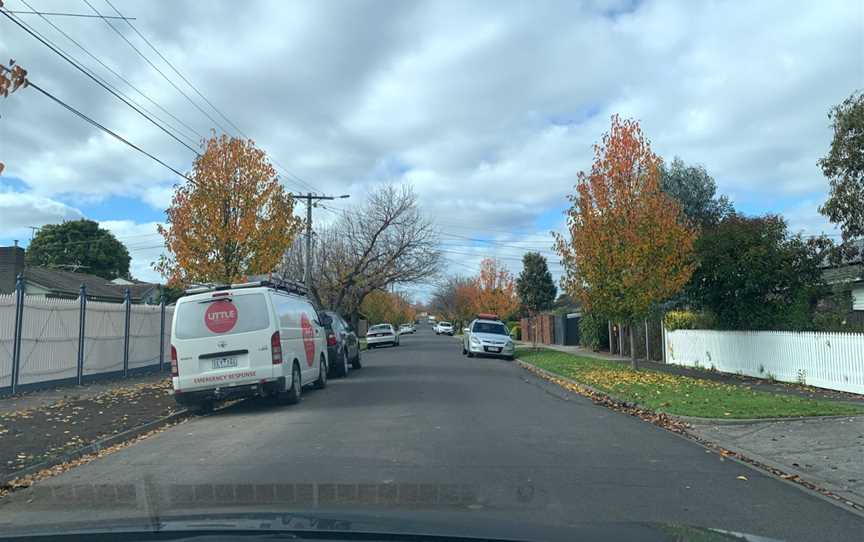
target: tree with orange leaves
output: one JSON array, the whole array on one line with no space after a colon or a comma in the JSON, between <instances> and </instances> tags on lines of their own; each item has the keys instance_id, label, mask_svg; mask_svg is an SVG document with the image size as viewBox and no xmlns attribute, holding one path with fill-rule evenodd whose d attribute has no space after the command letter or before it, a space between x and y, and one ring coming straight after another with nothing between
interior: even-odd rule
<instances>
[{"instance_id":1,"label":"tree with orange leaves","mask_svg":"<svg viewBox=\"0 0 864 542\"><path fill-rule=\"evenodd\" d=\"M569 294L580 299L587 310L604 315L613 320L630 324L630 342L633 343L632 323L647 315L653 305L670 297L682 289L693 272L692 256L695 233L688 224L682 223L679 205L661 191L661 160L652 150L637 121L620 119L615 114L611 121L611 129L594 148L595 157L590 173L579 172L575 195L568 196L573 206L567 211L570 240L556 234L556 247L565 268L563 286ZM638 368L634 353L632 359L633 367Z\"/></svg>"},{"instance_id":2,"label":"tree with orange leaves","mask_svg":"<svg viewBox=\"0 0 864 542\"><path fill-rule=\"evenodd\" d=\"M235 282L249 275L269 273L275 269L302 226L302 221L293 215L294 201L291 195L285 192L264 152L256 147L252 141L222 135L207 140L204 153L196 158L190 178L191 182L176 188L171 205L166 211L168 227L159 224L158 231L164 237L169 253L154 264L155 269L170 279L169 283L177 285L214 282L221 283Z\"/></svg>"},{"instance_id":3,"label":"tree with orange leaves","mask_svg":"<svg viewBox=\"0 0 864 542\"><path fill-rule=\"evenodd\" d=\"M16 64L14 60L9 60L8 67L0 63L0 97L6 98L10 94L23 87L27 87L28 83L27 76L27 71L20 66ZM5 168L4 164L0 161L0 175ZM0 8L3 8L3 2L0 0Z\"/></svg>"},{"instance_id":4,"label":"tree with orange leaves","mask_svg":"<svg viewBox=\"0 0 864 542\"><path fill-rule=\"evenodd\" d=\"M503 320L519 309L520 303L516 294L514 277L502 263L492 258L486 258L481 262L480 273L475 280L476 288L475 308L477 312L490 312L496 314Z\"/></svg>"}]
</instances>

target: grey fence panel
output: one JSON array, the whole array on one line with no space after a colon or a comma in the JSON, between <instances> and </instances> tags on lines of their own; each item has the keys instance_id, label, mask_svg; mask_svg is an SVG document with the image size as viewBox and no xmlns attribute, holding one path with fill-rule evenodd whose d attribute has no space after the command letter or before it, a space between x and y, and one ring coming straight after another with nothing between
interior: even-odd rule
<instances>
[{"instance_id":1,"label":"grey fence panel","mask_svg":"<svg viewBox=\"0 0 864 542\"><path fill-rule=\"evenodd\" d=\"M79 308L77 300L53 299L36 298L25 296L21 344L21 355L18 384L22 385L45 381L76 377L77 372L77 355Z\"/></svg>"},{"instance_id":2,"label":"grey fence panel","mask_svg":"<svg viewBox=\"0 0 864 542\"><path fill-rule=\"evenodd\" d=\"M14 336L15 300L15 295L0 295L0 387L7 387L11 386L12 359Z\"/></svg>"},{"instance_id":3,"label":"grey fence panel","mask_svg":"<svg viewBox=\"0 0 864 542\"><path fill-rule=\"evenodd\" d=\"M159 363L160 345L159 335L160 331L160 307L156 305L132 305L131 310L129 358L129 368L134 369Z\"/></svg>"},{"instance_id":4,"label":"grey fence panel","mask_svg":"<svg viewBox=\"0 0 864 542\"><path fill-rule=\"evenodd\" d=\"M123 370L123 362L124 330L125 320L125 308L123 304L89 302L87 308L87 315L85 328L84 375L92 375L107 372Z\"/></svg>"}]
</instances>

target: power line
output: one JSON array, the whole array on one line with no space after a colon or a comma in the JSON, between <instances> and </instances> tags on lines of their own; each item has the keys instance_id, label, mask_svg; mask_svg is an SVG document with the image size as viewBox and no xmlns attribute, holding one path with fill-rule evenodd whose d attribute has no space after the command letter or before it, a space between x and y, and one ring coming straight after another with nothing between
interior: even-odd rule
<instances>
[{"instance_id":1,"label":"power line","mask_svg":"<svg viewBox=\"0 0 864 542\"><path fill-rule=\"evenodd\" d=\"M244 139L252 139L230 119L218 108L186 77L160 52L158 48L139 31L137 27L128 20L109 0L104 1L122 18L124 18L129 26L155 53L163 61L208 105L223 119L235 129ZM319 191L317 187L306 181L283 166L274 156L269 157L274 165L282 171L290 180L304 188L313 191ZM124 37L120 34L148 63L156 69L154 65ZM203 113L202 109L195 104L184 92L185 97ZM176 85L169 81L176 89L182 93ZM218 125L213 118L207 115L209 119ZM225 133L229 132L220 126ZM112 26L115 32L120 32ZM160 71L161 76L167 77Z\"/></svg>"},{"instance_id":2,"label":"power line","mask_svg":"<svg viewBox=\"0 0 864 542\"><path fill-rule=\"evenodd\" d=\"M97 18L97 16L89 14L85 14L62 12L52 12L36 11L35 9L28 5L32 11L11 10L7 10L9 13L18 14L38 15L57 16L81 18ZM108 16L106 17L112 19L135 20L135 17L125 17Z\"/></svg>"},{"instance_id":3,"label":"power line","mask_svg":"<svg viewBox=\"0 0 864 542\"><path fill-rule=\"evenodd\" d=\"M83 0L94 12L97 15L140 56L158 73L196 108L220 129L225 133L230 133L227 130L193 100L169 78L145 55L124 35L87 0Z\"/></svg>"},{"instance_id":4,"label":"power line","mask_svg":"<svg viewBox=\"0 0 864 542\"><path fill-rule=\"evenodd\" d=\"M204 139L203 135L167 110L154 100L140 90L123 76L114 70L59 27L54 23L45 17L40 17L47 23L104 68L129 87L173 119L191 133L199 138ZM33 8L28 4L26 0L20 0L28 7ZM188 133L182 134L189 140ZM151 115L156 116L154 113L148 111ZM169 124L162 119L159 119L166 124ZM171 127L179 132L176 127ZM92 14L88 17L95 17Z\"/></svg>"},{"instance_id":5,"label":"power line","mask_svg":"<svg viewBox=\"0 0 864 542\"><path fill-rule=\"evenodd\" d=\"M29 25L18 20L16 16L10 14L4 9L0 11L4 16L63 59L89 78L125 104L134 110L151 123L179 143L197 155L197 151L179 138L155 120L122 96L108 85L92 74L75 60L61 51L46 39L41 36L39 32L29 26Z\"/></svg>"},{"instance_id":6,"label":"power line","mask_svg":"<svg viewBox=\"0 0 864 542\"><path fill-rule=\"evenodd\" d=\"M31 87L91 125L99 129L154 161L181 177L193 183L194 181L162 160L131 142L65 102L37 85L28 79L27 86ZM9 70L4 65L3 70Z\"/></svg>"}]
</instances>

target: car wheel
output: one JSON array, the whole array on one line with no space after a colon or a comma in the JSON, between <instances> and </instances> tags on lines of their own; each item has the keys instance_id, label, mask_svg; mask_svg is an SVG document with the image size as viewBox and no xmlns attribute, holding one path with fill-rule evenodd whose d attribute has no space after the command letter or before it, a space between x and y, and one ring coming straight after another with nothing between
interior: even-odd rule
<instances>
[{"instance_id":1,"label":"car wheel","mask_svg":"<svg viewBox=\"0 0 864 542\"><path fill-rule=\"evenodd\" d=\"M327 384L327 364L322 353L322 356L319 362L319 375L314 384L315 389L322 389L326 388Z\"/></svg>"},{"instance_id":2,"label":"car wheel","mask_svg":"<svg viewBox=\"0 0 864 542\"><path fill-rule=\"evenodd\" d=\"M462 354L464 357L467 353L467 351L463 342L462 349Z\"/></svg>"},{"instance_id":3,"label":"car wheel","mask_svg":"<svg viewBox=\"0 0 864 542\"><path fill-rule=\"evenodd\" d=\"M292 376L290 388L282 392L280 392L277 398L280 403L291 405L299 403L302 395L302 390L301 373L298 364L295 362L292 367Z\"/></svg>"},{"instance_id":4,"label":"car wheel","mask_svg":"<svg viewBox=\"0 0 864 542\"><path fill-rule=\"evenodd\" d=\"M347 350L344 350L340 360L333 368L335 377L345 378L348 374L348 370L349 362Z\"/></svg>"},{"instance_id":5,"label":"car wheel","mask_svg":"<svg viewBox=\"0 0 864 542\"><path fill-rule=\"evenodd\" d=\"M469 350L467 350L467 357L472 358L476 355Z\"/></svg>"},{"instance_id":6,"label":"car wheel","mask_svg":"<svg viewBox=\"0 0 864 542\"><path fill-rule=\"evenodd\" d=\"M360 369L362 368L361 359L361 354L359 348L357 354L355 358L351 363L352 369Z\"/></svg>"}]
</instances>

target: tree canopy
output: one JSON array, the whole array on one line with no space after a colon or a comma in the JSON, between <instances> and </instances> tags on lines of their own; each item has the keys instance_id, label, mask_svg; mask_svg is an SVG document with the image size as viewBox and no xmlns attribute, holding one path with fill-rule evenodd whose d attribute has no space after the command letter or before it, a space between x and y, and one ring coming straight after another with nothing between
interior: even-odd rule
<instances>
[{"instance_id":1,"label":"tree canopy","mask_svg":"<svg viewBox=\"0 0 864 542\"><path fill-rule=\"evenodd\" d=\"M831 121L834 134L828 154L817 162L830 182L829 198L819 210L833 222L840 225L844 241L857 237L864 236L864 91L853 94L829 111L828 117Z\"/></svg>"},{"instance_id":2,"label":"tree canopy","mask_svg":"<svg viewBox=\"0 0 864 542\"><path fill-rule=\"evenodd\" d=\"M813 308L818 298L825 293L820 266L826 248L818 240L808 241L799 236L789 236L786 223L780 216L746 217L735 213L725 219L715 229L705 232L696 242L697 265L687 294L697 308L706 309L715 316L719 326L726 329L804 329L810 325Z\"/></svg>"},{"instance_id":3,"label":"tree canopy","mask_svg":"<svg viewBox=\"0 0 864 542\"><path fill-rule=\"evenodd\" d=\"M481 262L480 271L475 281L476 287L476 293L475 308L476 312L492 313L496 314L502 319L506 319L519 309L519 300L515 291L515 282L511 272L500 261L490 258L486 258Z\"/></svg>"},{"instance_id":4,"label":"tree canopy","mask_svg":"<svg viewBox=\"0 0 864 542\"><path fill-rule=\"evenodd\" d=\"M29 264L37 266L47 267L92 274L110 280L120 277L129 278L130 257L127 248L111 232L100 227L96 221L84 219L42 226L34 236L26 250L26 257Z\"/></svg>"},{"instance_id":5,"label":"tree canopy","mask_svg":"<svg viewBox=\"0 0 864 542\"><path fill-rule=\"evenodd\" d=\"M661 164L661 189L669 196L677 201L683 215L691 225L701 229L709 228L716 225L725 217L734 211L733 206L725 195L716 196L716 183L702 165L689 166L676 156L670 165Z\"/></svg>"},{"instance_id":6,"label":"tree canopy","mask_svg":"<svg viewBox=\"0 0 864 542\"><path fill-rule=\"evenodd\" d=\"M274 271L302 226L302 221L293 215L294 201L290 194L285 192L264 152L256 147L253 142L224 135L207 140L205 152L195 159L190 183L177 187L170 207L166 210L168 227L159 224L158 229L165 239L169 253L153 265L173 284L204 283L208 282L231 283L249 275L264 274Z\"/></svg>"},{"instance_id":7,"label":"tree canopy","mask_svg":"<svg viewBox=\"0 0 864 542\"><path fill-rule=\"evenodd\" d=\"M586 310L604 315L616 321L631 324L648 313L653 306L680 291L689 279L693 268L691 257L695 233L683 223L679 204L661 190L661 159L654 154L637 121L620 119L616 114L612 119L610 130L594 148L595 157L590 173L579 172L575 195L570 195L571 207L567 212L569 239L556 234L556 246L565 268L563 284L568 293L579 299ZM635 353L632 364L636 367Z\"/></svg>"},{"instance_id":8,"label":"tree canopy","mask_svg":"<svg viewBox=\"0 0 864 542\"><path fill-rule=\"evenodd\" d=\"M517 293L523 306L532 313L550 309L554 303L557 290L547 264L547 259L538 252L529 252L523 255L523 268L516 281Z\"/></svg>"}]
</instances>

